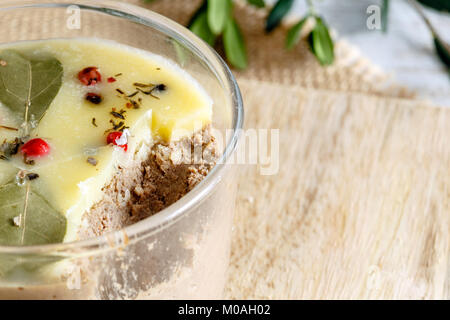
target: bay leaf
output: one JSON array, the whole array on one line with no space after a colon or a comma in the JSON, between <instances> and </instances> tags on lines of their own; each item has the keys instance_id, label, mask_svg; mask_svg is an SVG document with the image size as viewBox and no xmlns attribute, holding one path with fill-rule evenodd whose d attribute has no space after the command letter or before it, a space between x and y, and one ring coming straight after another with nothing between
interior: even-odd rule
<instances>
[{"instance_id":1,"label":"bay leaf","mask_svg":"<svg viewBox=\"0 0 450 320\"><path fill-rule=\"evenodd\" d=\"M0 101L18 117L25 122L30 121L32 114L36 120L40 120L53 100L56 96L62 84L63 68L59 60L53 57L46 57L28 56L15 50L7 50L0 52L0 58L4 63L0 68Z\"/></svg>"},{"instance_id":2,"label":"bay leaf","mask_svg":"<svg viewBox=\"0 0 450 320\"><path fill-rule=\"evenodd\" d=\"M56 210L34 189L33 185L30 181L26 186L20 186L14 183L10 183L0 187L0 245L14 246L25 245L38 245L56 243L61 243L66 232L66 218Z\"/></svg>"},{"instance_id":3,"label":"bay leaf","mask_svg":"<svg viewBox=\"0 0 450 320\"><path fill-rule=\"evenodd\" d=\"M0 253L0 277L3 281L6 279L23 279L25 278L30 280L34 278L39 278L39 271L50 266L54 263L64 258L56 255L36 254L10 253Z\"/></svg>"},{"instance_id":4,"label":"bay leaf","mask_svg":"<svg viewBox=\"0 0 450 320\"><path fill-rule=\"evenodd\" d=\"M13 165L7 160L0 160L0 185L2 185L6 184L10 181L12 181L17 173L17 168Z\"/></svg>"}]
</instances>

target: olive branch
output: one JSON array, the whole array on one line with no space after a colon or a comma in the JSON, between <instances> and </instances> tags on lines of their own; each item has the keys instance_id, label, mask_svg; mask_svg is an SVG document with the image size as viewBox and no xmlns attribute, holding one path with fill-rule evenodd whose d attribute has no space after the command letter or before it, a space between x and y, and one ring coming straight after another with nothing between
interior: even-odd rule
<instances>
[{"instance_id":1,"label":"olive branch","mask_svg":"<svg viewBox=\"0 0 450 320\"><path fill-rule=\"evenodd\" d=\"M221 38L228 63L239 69L247 68L248 62L245 43L239 25L233 15L233 0L204 0L202 4L195 13L188 24L189 29L213 47ZM286 41L286 49L292 49L299 42L305 22L310 19L315 23L307 36L309 45L311 51L322 65L328 65L333 63L334 59L334 45L327 26L324 19L318 15L314 9L312 1L308 0L308 13L288 31ZM281 23L283 19L290 10L295 0L278 0L271 9L267 18L265 29L266 33L270 33L276 29ZM264 0L247 0L248 3L259 8L265 7Z\"/></svg>"},{"instance_id":2,"label":"olive branch","mask_svg":"<svg viewBox=\"0 0 450 320\"><path fill-rule=\"evenodd\" d=\"M204 0L191 18L187 26L191 31L213 47L222 43L228 63L239 69L245 69L248 64L248 60L245 41L238 23L233 15L233 8L234 4L232 0ZM334 61L334 45L329 28L324 18L318 14L314 7L314 0L305 0L308 6L308 12L296 22L287 32L285 46L287 50L291 50L298 44L302 37L305 37L309 48L322 66L331 65ZM441 61L450 69L450 47L442 39L425 15L419 3L437 10L445 12L450 12L450 0L409 0L412 6L418 11L419 15L423 18L433 37L436 52ZM283 19L290 11L295 0L278 0L270 10L266 20L265 29L266 33L271 33L280 25ZM387 31L388 26L389 0L383 0L381 13L382 27L383 32ZM265 0L246 0L249 4L259 8L265 8ZM150 3L155 0L143 0Z\"/></svg>"}]
</instances>

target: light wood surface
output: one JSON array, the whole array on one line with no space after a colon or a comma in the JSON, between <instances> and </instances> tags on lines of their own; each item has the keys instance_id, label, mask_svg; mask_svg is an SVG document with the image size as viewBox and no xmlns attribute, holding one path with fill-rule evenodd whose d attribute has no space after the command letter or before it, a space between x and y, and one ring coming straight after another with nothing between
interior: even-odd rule
<instances>
[{"instance_id":1,"label":"light wood surface","mask_svg":"<svg viewBox=\"0 0 450 320\"><path fill-rule=\"evenodd\" d=\"M450 109L434 108L417 101L376 97L368 95L297 89L259 81L241 80L240 84L244 95L247 128L280 128L280 172L272 176L261 176L257 166L242 166L239 181L239 196L227 292L226 298L319 299L345 299L349 298L392 299L426 298L449 299L450 292Z\"/></svg>"}]
</instances>

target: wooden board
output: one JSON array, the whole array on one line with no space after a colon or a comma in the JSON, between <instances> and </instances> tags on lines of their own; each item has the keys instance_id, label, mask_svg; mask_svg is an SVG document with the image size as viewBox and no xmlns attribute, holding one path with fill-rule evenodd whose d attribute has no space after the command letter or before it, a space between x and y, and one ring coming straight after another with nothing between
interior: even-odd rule
<instances>
[{"instance_id":1,"label":"wooden board","mask_svg":"<svg viewBox=\"0 0 450 320\"><path fill-rule=\"evenodd\" d=\"M226 298L327 299L367 298L371 299L450 298L450 109L433 108L414 101L381 98L372 96L297 89L262 82L242 80L240 84L244 96L247 128L280 128L280 169L277 175L261 176L257 166L240 166L239 193L228 285L226 291Z\"/></svg>"}]
</instances>

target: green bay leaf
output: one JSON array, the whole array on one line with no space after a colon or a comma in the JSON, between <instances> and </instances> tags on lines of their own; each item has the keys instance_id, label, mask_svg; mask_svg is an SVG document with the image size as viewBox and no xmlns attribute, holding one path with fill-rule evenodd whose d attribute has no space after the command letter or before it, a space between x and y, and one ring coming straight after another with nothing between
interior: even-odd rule
<instances>
[{"instance_id":1,"label":"green bay leaf","mask_svg":"<svg viewBox=\"0 0 450 320\"><path fill-rule=\"evenodd\" d=\"M0 101L20 119L25 122L30 121L32 114L37 121L41 119L57 94L62 84L63 68L60 62L55 57L42 57L28 56L17 51L8 49L0 52L0 60L4 61L0 67Z\"/></svg>"},{"instance_id":2,"label":"green bay leaf","mask_svg":"<svg viewBox=\"0 0 450 320\"><path fill-rule=\"evenodd\" d=\"M56 243L61 243L66 232L66 218L51 206L33 187L32 182L22 187L14 183L10 183L0 187L0 245L14 246L27 245L38 245Z\"/></svg>"},{"instance_id":3,"label":"green bay leaf","mask_svg":"<svg viewBox=\"0 0 450 320\"><path fill-rule=\"evenodd\" d=\"M17 278L23 279L25 278L30 280L34 278L39 280L40 275L39 272L50 266L54 263L61 260L63 258L55 255L33 254L26 254L26 255L18 253L0 253L0 278L8 278L12 279Z\"/></svg>"}]
</instances>

